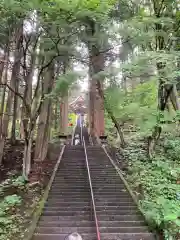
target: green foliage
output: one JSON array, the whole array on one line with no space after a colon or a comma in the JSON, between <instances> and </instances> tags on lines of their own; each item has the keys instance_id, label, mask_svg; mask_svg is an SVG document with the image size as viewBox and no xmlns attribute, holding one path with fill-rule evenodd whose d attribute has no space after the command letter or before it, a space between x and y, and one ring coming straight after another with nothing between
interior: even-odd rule
<instances>
[{"instance_id":1,"label":"green foliage","mask_svg":"<svg viewBox=\"0 0 180 240\"><path fill-rule=\"evenodd\" d=\"M0 217L0 226L4 226L8 225L12 223L12 220L5 217ZM1 231L0 233L2 233Z\"/></svg>"},{"instance_id":2,"label":"green foliage","mask_svg":"<svg viewBox=\"0 0 180 240\"><path fill-rule=\"evenodd\" d=\"M24 188L26 184L26 180L25 179L23 176L20 176L12 180L12 185L15 187L23 189Z\"/></svg>"},{"instance_id":3,"label":"green foliage","mask_svg":"<svg viewBox=\"0 0 180 240\"><path fill-rule=\"evenodd\" d=\"M21 176L17 175L17 171L12 171L8 173L9 177L9 178L2 182L0 186L0 190L2 194L0 196L0 238L1 240L14 239L24 239L23 237L23 233L24 229L23 228L26 221L25 217L29 215L29 211L32 211L31 206L31 204L37 203L37 198L39 201L39 199L35 194L37 190L32 188L28 190L28 186L26 183L25 179ZM26 203L27 197L27 196L33 199L27 201ZM39 188L38 191L40 190ZM29 191L28 193L27 190Z\"/></svg>"},{"instance_id":4,"label":"green foliage","mask_svg":"<svg viewBox=\"0 0 180 240\"><path fill-rule=\"evenodd\" d=\"M14 195L6 196L4 199L3 203L4 205L9 207L13 207L17 205L21 204L21 200L22 200L20 196L17 196L15 193Z\"/></svg>"},{"instance_id":5,"label":"green foliage","mask_svg":"<svg viewBox=\"0 0 180 240\"><path fill-rule=\"evenodd\" d=\"M140 196L138 195L140 200L140 204L147 218L153 227L157 227L162 230L166 229L169 235L175 237L175 234L179 231L180 201L179 195L180 193L180 186L178 182L180 178L179 157L179 150L173 154L177 156L171 159L171 154L172 146L177 147L177 139L173 145L172 141L174 140L170 140L171 144L170 148L166 148L166 152L164 154L163 148L158 149L162 151L152 162L148 161L146 154L141 147L136 144L131 144L125 151L125 156L129 158L129 162L128 181L130 182L135 192L139 192ZM165 141L165 146L170 142Z\"/></svg>"},{"instance_id":6,"label":"green foliage","mask_svg":"<svg viewBox=\"0 0 180 240\"><path fill-rule=\"evenodd\" d=\"M152 129L156 124L157 112L156 108L157 94L157 86L156 81L152 80L138 85L130 92L125 93L121 90L115 87L111 87L106 90L106 96L115 116L120 122L129 123L133 124L136 129L140 130L139 133L141 136L149 134L152 130Z\"/></svg>"},{"instance_id":7,"label":"green foliage","mask_svg":"<svg viewBox=\"0 0 180 240\"><path fill-rule=\"evenodd\" d=\"M14 208L22 204L22 198L19 196L15 194L13 195L9 195L4 198L0 203L0 233L3 238L4 233L6 235L10 230L11 228L11 232L15 232L14 233L18 231L16 224L18 222L14 222L16 221L15 216L12 215L12 212ZM3 239L2 237L1 239Z\"/></svg>"},{"instance_id":8,"label":"green foliage","mask_svg":"<svg viewBox=\"0 0 180 240\"><path fill-rule=\"evenodd\" d=\"M116 145L114 144L116 144L116 140L117 134L111 119L110 120L106 111L105 113L105 125L106 131L108 134L108 139L109 143Z\"/></svg>"},{"instance_id":9,"label":"green foliage","mask_svg":"<svg viewBox=\"0 0 180 240\"><path fill-rule=\"evenodd\" d=\"M1 216L1 211L0 214L0 234L3 238L3 234L6 233L7 229L10 229L7 227L11 227L13 224L13 219L11 218L9 218ZM2 237L1 239L3 239Z\"/></svg>"},{"instance_id":10,"label":"green foliage","mask_svg":"<svg viewBox=\"0 0 180 240\"><path fill-rule=\"evenodd\" d=\"M179 138L173 139L169 138L171 139L166 139L164 143L164 147L167 155L169 158L175 161L180 160L180 140Z\"/></svg>"},{"instance_id":11,"label":"green foliage","mask_svg":"<svg viewBox=\"0 0 180 240\"><path fill-rule=\"evenodd\" d=\"M67 72L67 73L61 76L57 79L55 87L52 93L52 95L54 95L60 97L67 96L68 91L75 83L77 79L80 75L78 73L74 72Z\"/></svg>"},{"instance_id":12,"label":"green foliage","mask_svg":"<svg viewBox=\"0 0 180 240\"><path fill-rule=\"evenodd\" d=\"M0 184L0 196L4 196L6 192L11 190L13 188L16 193L23 191L27 190L26 189L26 182L24 178L25 177L15 175L18 173L14 172L16 173L12 172L10 172L9 174L9 178L8 178Z\"/></svg>"},{"instance_id":13,"label":"green foliage","mask_svg":"<svg viewBox=\"0 0 180 240\"><path fill-rule=\"evenodd\" d=\"M142 206L144 210L145 214L149 220L150 222L154 221L155 226L159 226L160 229L168 229L170 234L173 235L174 232L177 232L180 226L179 216L180 212L180 207L179 200L170 200L164 197L160 197L156 199L154 200L156 201L149 200L151 201L146 200L142 201Z\"/></svg>"}]
</instances>

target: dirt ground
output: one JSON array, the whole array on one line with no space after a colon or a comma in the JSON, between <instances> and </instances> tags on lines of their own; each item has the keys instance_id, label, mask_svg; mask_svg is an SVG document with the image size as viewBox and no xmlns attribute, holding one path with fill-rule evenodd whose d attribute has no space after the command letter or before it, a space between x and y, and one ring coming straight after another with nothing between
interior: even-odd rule
<instances>
[{"instance_id":1,"label":"dirt ground","mask_svg":"<svg viewBox=\"0 0 180 240\"><path fill-rule=\"evenodd\" d=\"M14 171L18 173L21 172L22 168L23 155L24 145L23 141L17 141L16 145L13 146L11 145L9 140L7 140L5 146L4 150L4 154L2 162L2 164L0 167L0 182L1 182L7 178L9 176L7 175L10 171Z\"/></svg>"},{"instance_id":2,"label":"dirt ground","mask_svg":"<svg viewBox=\"0 0 180 240\"><path fill-rule=\"evenodd\" d=\"M0 167L0 182L1 182L7 178L8 178L8 174L13 171L16 175L20 175L22 172L23 156L24 146L24 142L22 141L18 141L17 140L16 145L11 145L10 141L8 140L7 139L4 150L4 154L2 162L2 164ZM33 158L33 148L32 150L32 167L31 172L29 177L30 181L30 182L35 181L40 181L44 186L45 184L46 186L47 180L48 182L57 159L47 159L42 162L34 163Z\"/></svg>"}]
</instances>

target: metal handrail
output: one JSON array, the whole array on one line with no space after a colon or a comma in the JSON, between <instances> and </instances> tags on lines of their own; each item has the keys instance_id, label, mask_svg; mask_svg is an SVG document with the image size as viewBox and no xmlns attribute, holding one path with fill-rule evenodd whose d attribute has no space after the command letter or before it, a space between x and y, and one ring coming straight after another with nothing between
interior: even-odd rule
<instances>
[{"instance_id":1,"label":"metal handrail","mask_svg":"<svg viewBox=\"0 0 180 240\"><path fill-rule=\"evenodd\" d=\"M82 120L81 118L81 123L80 127L81 131L81 136L80 136L82 147L83 145L83 137L82 124Z\"/></svg>"},{"instance_id":2,"label":"metal handrail","mask_svg":"<svg viewBox=\"0 0 180 240\"><path fill-rule=\"evenodd\" d=\"M71 142L71 145L73 145L75 132L75 129L77 125L75 125L73 129Z\"/></svg>"},{"instance_id":3,"label":"metal handrail","mask_svg":"<svg viewBox=\"0 0 180 240\"><path fill-rule=\"evenodd\" d=\"M96 227L97 236L97 240L100 240L100 234L98 222L97 216L95 203L93 190L92 185L91 177L90 172L88 160L86 146L85 141L83 136L83 144L85 155L86 163L88 174L90 188L92 201L94 214L95 221Z\"/></svg>"},{"instance_id":4,"label":"metal handrail","mask_svg":"<svg viewBox=\"0 0 180 240\"><path fill-rule=\"evenodd\" d=\"M143 209L142 208L138 203L137 199L131 189L128 183L124 177L123 174L122 170L116 165L108 152L105 146L101 146L101 147L106 155L110 161L112 165L115 169L120 178L124 184L126 188L128 193L129 193L133 200L135 204L139 210L141 214L145 220L145 221L148 225L149 221L149 220L144 213Z\"/></svg>"}]
</instances>

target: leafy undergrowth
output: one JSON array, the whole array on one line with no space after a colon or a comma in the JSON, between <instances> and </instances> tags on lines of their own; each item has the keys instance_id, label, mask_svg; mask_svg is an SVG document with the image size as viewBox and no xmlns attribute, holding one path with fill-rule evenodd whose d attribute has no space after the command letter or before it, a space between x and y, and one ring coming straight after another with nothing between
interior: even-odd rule
<instances>
[{"instance_id":1,"label":"leafy undergrowth","mask_svg":"<svg viewBox=\"0 0 180 240\"><path fill-rule=\"evenodd\" d=\"M29 176L29 183L26 182L21 175L22 169L22 161L24 146L23 141L17 141L16 145L12 146L9 140L7 140L4 153L2 166L1 164L0 169L0 240L19 240L24 239L24 235L32 221L32 213L36 208L41 198L45 188L48 184L53 170L57 160L57 156L60 150L58 143L54 148L54 143L48 150L52 155L50 154L47 159L40 163L36 163L32 161L32 168L31 172ZM32 152L33 154L33 147Z\"/></svg>"},{"instance_id":2,"label":"leafy undergrowth","mask_svg":"<svg viewBox=\"0 0 180 240\"><path fill-rule=\"evenodd\" d=\"M5 146L2 165L0 167L0 240L10 240L23 239L23 235L25 230L28 225L29 218L34 208L38 202L42 193L42 184L37 185L33 186L25 182L21 175L22 169L22 163L24 147L24 142L18 140L15 145L12 145L10 141L7 139Z\"/></svg>"},{"instance_id":3,"label":"leafy undergrowth","mask_svg":"<svg viewBox=\"0 0 180 240\"><path fill-rule=\"evenodd\" d=\"M57 160L50 160L46 159L43 163L38 165L34 163L32 169L28 184L21 175L19 171L12 171L5 175L8 177L0 184L0 240L24 240L24 236L33 220L32 215L43 195L45 187L47 186L53 171L56 161Z\"/></svg>"},{"instance_id":4,"label":"leafy undergrowth","mask_svg":"<svg viewBox=\"0 0 180 240\"><path fill-rule=\"evenodd\" d=\"M0 240L10 240L23 239L24 232L28 224L29 218L31 215L32 211L38 202L40 198L42 190L39 185L35 187L31 187L30 185L26 183L22 176L18 176L16 172L11 172L8 178L0 184Z\"/></svg>"},{"instance_id":5,"label":"leafy undergrowth","mask_svg":"<svg viewBox=\"0 0 180 240\"><path fill-rule=\"evenodd\" d=\"M163 231L165 239L180 239L180 170L180 138L166 138L166 141L161 138L161 146L158 147L158 150L155 158L150 161L147 157L147 153L144 144L136 141L132 143L126 148L124 152L124 156L128 163L127 179L134 191L134 192L139 200L140 205L143 211L152 227L156 229L161 232Z\"/></svg>"}]
</instances>

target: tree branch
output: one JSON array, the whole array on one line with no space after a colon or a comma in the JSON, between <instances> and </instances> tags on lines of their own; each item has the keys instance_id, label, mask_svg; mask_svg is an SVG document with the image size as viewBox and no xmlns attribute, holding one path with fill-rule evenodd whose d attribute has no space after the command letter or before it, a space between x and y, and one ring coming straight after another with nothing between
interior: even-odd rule
<instances>
[{"instance_id":1,"label":"tree branch","mask_svg":"<svg viewBox=\"0 0 180 240\"><path fill-rule=\"evenodd\" d=\"M17 96L22 100L23 104L25 107L28 114L32 113L31 112L29 105L27 104L25 99L24 98L20 93L16 91L10 86L6 83L0 83L0 86L2 86L6 87Z\"/></svg>"},{"instance_id":2,"label":"tree branch","mask_svg":"<svg viewBox=\"0 0 180 240\"><path fill-rule=\"evenodd\" d=\"M160 4L160 8L159 8L157 16L160 17L161 12L163 8L163 3L164 5L165 0L162 0Z\"/></svg>"}]
</instances>

